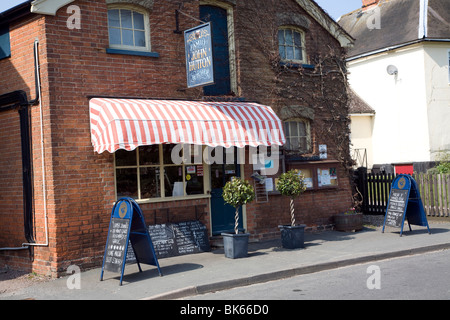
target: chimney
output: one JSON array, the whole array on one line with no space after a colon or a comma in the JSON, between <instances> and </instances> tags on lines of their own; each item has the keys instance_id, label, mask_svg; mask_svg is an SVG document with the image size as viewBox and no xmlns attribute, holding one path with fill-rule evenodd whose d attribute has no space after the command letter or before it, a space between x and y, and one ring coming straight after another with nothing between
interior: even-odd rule
<instances>
[{"instance_id":1,"label":"chimney","mask_svg":"<svg viewBox=\"0 0 450 320\"><path fill-rule=\"evenodd\" d=\"M365 10L366 10L375 6L381 1L379 0L362 0L362 9Z\"/></svg>"}]
</instances>

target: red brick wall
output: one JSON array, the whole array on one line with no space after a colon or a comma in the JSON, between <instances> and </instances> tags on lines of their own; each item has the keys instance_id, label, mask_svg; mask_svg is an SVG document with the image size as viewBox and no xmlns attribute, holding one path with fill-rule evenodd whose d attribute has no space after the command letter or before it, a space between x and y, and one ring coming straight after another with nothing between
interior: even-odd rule
<instances>
[{"instance_id":1,"label":"red brick wall","mask_svg":"<svg viewBox=\"0 0 450 320\"><path fill-rule=\"evenodd\" d=\"M43 115L47 211L49 226L49 247L34 247L31 260L27 252L20 254L30 270L55 276L64 275L68 265L76 264L83 268L99 266L102 260L112 206L115 200L114 183L114 156L106 152L100 155L94 153L90 140L89 113L89 97L94 96L188 99L202 98L202 89L186 89L183 35L175 34L175 9L179 8L178 1L155 1L150 21L152 51L159 53L159 58L108 54L107 8L104 0L79 0L71 3L81 8L81 29L68 30L66 23L69 16L66 7L59 9L56 16L36 17L28 24L15 24L12 29L12 58L0 62L0 71L10 73L10 81L0 80L0 94L23 88L34 98L34 80L32 60L32 43L37 36L41 44L41 65L43 93L42 104ZM238 94L248 99L274 105L276 110L285 105L299 104L298 97L282 98L274 94L273 72L268 57L277 51L277 45L262 51L255 50L251 35L250 20L245 14L245 1L238 1L235 13L235 27ZM277 235L277 225L289 223L289 201L280 196L270 196L269 205L255 203L247 207L248 230L257 238ZM341 198L348 193L345 183L340 184L339 191L308 192L296 201L296 210L301 217L298 221L313 224L325 221L343 206ZM34 191L34 209L37 243L45 242L41 158L39 105L31 108L31 118ZM155 211L158 223L165 222L165 208L169 208L169 220L173 222L193 217L193 205L204 205L209 213L209 201L205 199L145 204L141 205L148 225L154 221ZM338 43L312 19L311 23L307 35L308 55L313 56L324 44L338 49ZM278 1L276 8L286 5L285 11L297 10L300 14L307 14L290 0ZM184 3L183 12L198 17L197 1ZM180 31L198 25L197 21L180 15ZM16 176L10 191L21 195L21 184ZM9 230L19 240L23 229L15 226ZM210 214L203 214L202 221L209 227ZM13 160L15 167L20 159L20 151ZM320 137L315 137L314 146L322 142ZM250 167L245 169L247 179L251 173ZM0 253L0 262L9 254ZM333 147L329 145L329 155L334 155ZM344 181L343 172L339 172L340 181ZM309 92L299 91L299 95L309 95ZM266 27L274 25L271 21L267 21ZM317 121L324 115L318 112Z\"/></svg>"},{"instance_id":2,"label":"red brick wall","mask_svg":"<svg viewBox=\"0 0 450 320\"><path fill-rule=\"evenodd\" d=\"M0 207L0 248L9 247L21 247L22 243L26 242L24 234L23 186L22 177L22 166L21 137L18 110L0 112L2 150L0 157L1 172L0 177L1 194ZM0 95L19 90L25 91L29 100L36 99L34 65L34 40L39 38L41 49L42 78L46 79L46 72L44 18L35 16L30 19L19 20L10 25L11 53L11 58L0 60ZM39 113L38 106L29 107L31 121L30 128L33 148L32 155L35 167L33 173L34 181L33 212L35 216L33 222L35 226L34 233L37 242L45 241L42 201L42 190L40 182L40 171L37 167L40 160L39 137L40 133L38 120L35 115ZM32 256L28 250L12 251L0 251L0 268L6 263L10 267L31 271L36 268L40 272L45 273L49 270L44 266L41 266L42 260L49 261L49 248L32 250ZM43 102L48 105L49 99L44 97ZM42 90L48 92L45 82ZM48 262L43 262L45 266ZM44 255L40 254L45 251Z\"/></svg>"}]
</instances>

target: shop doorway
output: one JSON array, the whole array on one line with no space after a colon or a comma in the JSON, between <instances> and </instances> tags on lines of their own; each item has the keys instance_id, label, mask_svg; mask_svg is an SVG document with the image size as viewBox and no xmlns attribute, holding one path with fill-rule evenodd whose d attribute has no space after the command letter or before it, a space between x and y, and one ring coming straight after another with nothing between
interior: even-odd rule
<instances>
[{"instance_id":1,"label":"shop doorway","mask_svg":"<svg viewBox=\"0 0 450 320\"><path fill-rule=\"evenodd\" d=\"M231 180L232 177L241 177L241 173L240 166L237 161L238 157L238 153L237 148L231 148L229 149L223 149L223 163L215 163L210 166L211 171L210 175L211 179L211 212L212 234L215 235L219 235L223 232L230 233L234 233L235 215L235 208L225 203L225 202L222 196L224 187L226 182ZM243 231L242 207L241 206L239 216L239 230Z\"/></svg>"}]
</instances>

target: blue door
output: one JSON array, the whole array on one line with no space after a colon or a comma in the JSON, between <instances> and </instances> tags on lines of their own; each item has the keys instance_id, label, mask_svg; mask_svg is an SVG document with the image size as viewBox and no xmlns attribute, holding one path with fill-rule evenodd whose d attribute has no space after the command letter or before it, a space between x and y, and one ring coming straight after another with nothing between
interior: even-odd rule
<instances>
[{"instance_id":1,"label":"blue door","mask_svg":"<svg viewBox=\"0 0 450 320\"><path fill-rule=\"evenodd\" d=\"M223 232L230 233L234 233L235 217L235 208L225 203L225 202L222 196L224 186L226 182L231 180L232 177L240 177L240 167L237 163L237 151L235 148L235 156L234 163L229 163L217 164L215 163L210 166L211 170L210 177L211 175L211 215L212 231L213 235L219 235ZM240 208L239 219L239 230L243 231L242 207ZM225 157L225 151L224 153L224 159Z\"/></svg>"},{"instance_id":2,"label":"blue door","mask_svg":"<svg viewBox=\"0 0 450 320\"><path fill-rule=\"evenodd\" d=\"M219 7L207 5L202 5L200 8L200 19L203 21L211 22L212 34L213 57L214 61L213 68L214 66L214 73L215 83L216 84L204 87L204 95L208 96L227 95L231 94L229 45L228 38L228 29L227 10Z\"/></svg>"}]
</instances>

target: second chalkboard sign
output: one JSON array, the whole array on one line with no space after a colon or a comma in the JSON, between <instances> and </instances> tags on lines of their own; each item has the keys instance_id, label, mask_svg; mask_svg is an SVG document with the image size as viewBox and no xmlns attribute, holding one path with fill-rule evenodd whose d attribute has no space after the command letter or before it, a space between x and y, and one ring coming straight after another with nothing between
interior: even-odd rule
<instances>
[{"instance_id":1,"label":"second chalkboard sign","mask_svg":"<svg viewBox=\"0 0 450 320\"><path fill-rule=\"evenodd\" d=\"M162 224L149 226L149 231L155 248L156 254L158 258L165 258L169 257L210 251L210 246L208 238L208 233L206 227L199 221L186 221L186 222Z\"/></svg>"}]
</instances>

